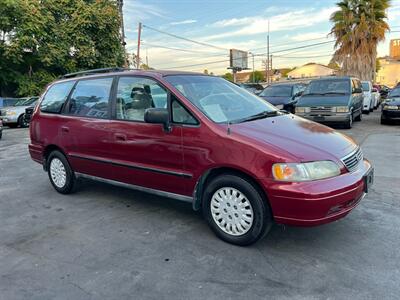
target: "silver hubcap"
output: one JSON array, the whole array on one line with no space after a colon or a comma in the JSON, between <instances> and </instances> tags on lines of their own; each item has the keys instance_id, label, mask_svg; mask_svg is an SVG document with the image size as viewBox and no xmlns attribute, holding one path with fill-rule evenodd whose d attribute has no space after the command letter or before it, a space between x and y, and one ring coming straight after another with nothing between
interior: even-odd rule
<instances>
[{"instance_id":1,"label":"silver hubcap","mask_svg":"<svg viewBox=\"0 0 400 300\"><path fill-rule=\"evenodd\" d=\"M245 195L235 188L227 187L223 187L216 191L212 197L210 209L211 209L212 216L215 222L221 230L230 235L239 236L248 232L252 225L254 216L252 207Z\"/></svg>"},{"instance_id":2,"label":"silver hubcap","mask_svg":"<svg viewBox=\"0 0 400 300\"><path fill-rule=\"evenodd\" d=\"M53 182L58 188L62 188L65 186L66 182L66 173L65 168L63 164L60 159L56 158L51 159L50 168L50 174Z\"/></svg>"}]
</instances>

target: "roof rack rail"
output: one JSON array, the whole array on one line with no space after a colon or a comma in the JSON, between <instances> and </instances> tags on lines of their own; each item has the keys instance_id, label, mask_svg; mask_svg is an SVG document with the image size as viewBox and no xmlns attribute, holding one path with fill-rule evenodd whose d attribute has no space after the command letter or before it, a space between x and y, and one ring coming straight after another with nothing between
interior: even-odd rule
<instances>
[{"instance_id":1,"label":"roof rack rail","mask_svg":"<svg viewBox=\"0 0 400 300\"><path fill-rule=\"evenodd\" d=\"M70 78L78 76L82 76L94 74L99 73L115 72L131 70L132 69L127 68L117 67L113 67L111 68L103 68L87 70L77 72L66 74L61 76L61 78Z\"/></svg>"}]
</instances>

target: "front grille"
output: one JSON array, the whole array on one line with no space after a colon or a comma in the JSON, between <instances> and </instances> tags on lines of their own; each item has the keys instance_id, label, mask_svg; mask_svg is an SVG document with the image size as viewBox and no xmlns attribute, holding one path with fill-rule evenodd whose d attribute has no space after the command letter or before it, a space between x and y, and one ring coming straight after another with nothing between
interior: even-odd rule
<instances>
[{"instance_id":1,"label":"front grille","mask_svg":"<svg viewBox=\"0 0 400 300\"><path fill-rule=\"evenodd\" d=\"M363 161L363 155L362 151L360 147L358 147L355 151L348 155L343 158L342 157L342 161L348 170L351 172L355 171L357 168L359 163Z\"/></svg>"},{"instance_id":2,"label":"front grille","mask_svg":"<svg viewBox=\"0 0 400 300\"><path fill-rule=\"evenodd\" d=\"M310 113L313 115L331 115L332 113L332 107L310 107Z\"/></svg>"}]
</instances>

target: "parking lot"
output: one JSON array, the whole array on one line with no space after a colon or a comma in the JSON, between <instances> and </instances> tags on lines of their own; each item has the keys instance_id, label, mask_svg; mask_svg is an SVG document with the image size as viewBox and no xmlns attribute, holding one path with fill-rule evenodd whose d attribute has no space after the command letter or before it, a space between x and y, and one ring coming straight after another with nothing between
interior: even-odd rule
<instances>
[{"instance_id":1,"label":"parking lot","mask_svg":"<svg viewBox=\"0 0 400 300\"><path fill-rule=\"evenodd\" d=\"M238 247L223 242L213 235L199 213L192 211L190 204L89 181L81 181L75 194L60 195L54 190L41 166L30 159L27 147L29 140L29 129L5 129L0 145L0 299L228 299L232 298L263 299L279 297L283 299L398 299L400 292L400 173L400 127L379 125L379 112L374 112L355 124L351 130L339 130L361 143L365 155L375 166L375 183L369 194L352 213L342 220L321 227L301 228L276 225L265 239L250 247Z\"/></svg>"}]
</instances>

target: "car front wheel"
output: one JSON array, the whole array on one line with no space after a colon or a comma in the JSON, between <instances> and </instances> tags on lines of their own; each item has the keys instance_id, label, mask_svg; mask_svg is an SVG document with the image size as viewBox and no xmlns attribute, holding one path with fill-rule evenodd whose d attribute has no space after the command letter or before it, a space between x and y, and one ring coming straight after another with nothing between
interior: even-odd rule
<instances>
[{"instance_id":1,"label":"car front wheel","mask_svg":"<svg viewBox=\"0 0 400 300\"><path fill-rule=\"evenodd\" d=\"M203 195L203 213L210 227L218 237L227 242L242 246L254 243L263 237L270 229L273 223L272 218L272 214L266 201L256 188L248 181L238 176L226 174L221 175L210 182L207 186Z\"/></svg>"},{"instance_id":2,"label":"car front wheel","mask_svg":"<svg viewBox=\"0 0 400 300\"><path fill-rule=\"evenodd\" d=\"M59 151L54 151L50 153L50 154L47 160L47 165L48 175L51 183L57 192L64 194L68 194L72 192L75 185L76 180L75 175L68 162L65 156Z\"/></svg>"}]
</instances>

